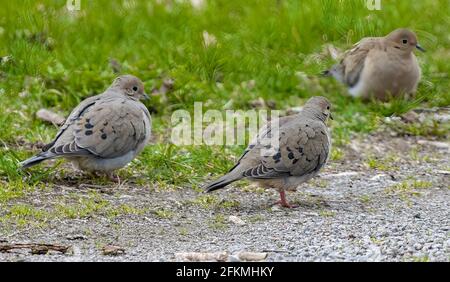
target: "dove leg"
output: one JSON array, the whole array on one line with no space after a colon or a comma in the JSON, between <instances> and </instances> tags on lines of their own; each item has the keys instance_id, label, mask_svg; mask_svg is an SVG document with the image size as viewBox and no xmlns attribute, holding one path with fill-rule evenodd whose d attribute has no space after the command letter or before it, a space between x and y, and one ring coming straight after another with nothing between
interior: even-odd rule
<instances>
[{"instance_id":1,"label":"dove leg","mask_svg":"<svg viewBox=\"0 0 450 282\"><path fill-rule=\"evenodd\" d=\"M120 179L118 175L116 175L112 172L108 172L107 175L110 180L114 182L120 183Z\"/></svg>"},{"instance_id":2,"label":"dove leg","mask_svg":"<svg viewBox=\"0 0 450 282\"><path fill-rule=\"evenodd\" d=\"M285 190L284 189L280 189L279 194L280 192L280 200L275 204L279 204L283 207L288 208L295 208L299 206L297 205L293 205L289 204L286 198Z\"/></svg>"}]
</instances>

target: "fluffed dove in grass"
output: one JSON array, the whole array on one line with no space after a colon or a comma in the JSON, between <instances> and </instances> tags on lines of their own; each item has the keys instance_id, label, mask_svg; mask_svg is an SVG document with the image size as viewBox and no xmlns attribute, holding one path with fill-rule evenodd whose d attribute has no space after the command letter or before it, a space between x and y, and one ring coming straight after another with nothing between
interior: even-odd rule
<instances>
[{"instance_id":1,"label":"fluffed dove in grass","mask_svg":"<svg viewBox=\"0 0 450 282\"><path fill-rule=\"evenodd\" d=\"M150 139L151 129L151 118L149 110L138 100L149 97L145 94L143 84L138 78L131 75L125 75L116 78L110 87L102 94L88 98L81 102L71 113L56 135L55 139L44 147L42 152L31 158L20 163L22 168L28 168L45 160L60 157L64 157L71 161L81 170L92 172L104 172L114 180L113 171L125 166L141 152Z\"/></svg>"},{"instance_id":2,"label":"fluffed dove in grass","mask_svg":"<svg viewBox=\"0 0 450 282\"><path fill-rule=\"evenodd\" d=\"M324 166L328 159L331 145L331 138L326 123L327 119L331 116L330 110L331 104L326 98L318 96L310 98L298 114L284 117L269 123L261 129L255 141L251 142L236 164L227 174L206 186L205 191L210 192L224 187L233 182L244 178L258 182L263 188L276 188L280 194L280 204L284 207L293 207L286 200L285 191L294 190L301 184L309 180L318 174L319 170Z\"/></svg>"},{"instance_id":3,"label":"fluffed dove in grass","mask_svg":"<svg viewBox=\"0 0 450 282\"><path fill-rule=\"evenodd\" d=\"M346 85L351 96L356 97L360 97L366 100L372 98L385 101L391 96L397 97L403 94L409 95L415 93L421 76L421 71L413 51L416 48L422 52L426 51L418 44L417 36L411 31L403 28L395 30L384 37L376 37L364 38L354 45L352 49L344 53L342 60L329 70L322 72L327 76L332 76Z\"/></svg>"}]
</instances>

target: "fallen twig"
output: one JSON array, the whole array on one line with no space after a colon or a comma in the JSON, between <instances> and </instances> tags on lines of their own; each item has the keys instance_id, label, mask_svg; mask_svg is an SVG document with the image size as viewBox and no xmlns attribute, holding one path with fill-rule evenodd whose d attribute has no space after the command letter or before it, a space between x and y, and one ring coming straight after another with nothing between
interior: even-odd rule
<instances>
[{"instance_id":1,"label":"fallen twig","mask_svg":"<svg viewBox=\"0 0 450 282\"><path fill-rule=\"evenodd\" d=\"M64 254L69 250L70 246L57 245L51 244L41 244L31 243L27 244L19 243L9 244L11 243L6 243L4 244L0 244L0 252L9 252L10 250L19 249L31 249L31 253L34 254L46 254L50 251L56 251L60 252Z\"/></svg>"},{"instance_id":2,"label":"fallen twig","mask_svg":"<svg viewBox=\"0 0 450 282\"><path fill-rule=\"evenodd\" d=\"M178 261L197 261L195 262L204 261L226 261L228 258L228 254L225 252L206 253L204 252L184 252L180 253L176 253L174 258Z\"/></svg>"}]
</instances>

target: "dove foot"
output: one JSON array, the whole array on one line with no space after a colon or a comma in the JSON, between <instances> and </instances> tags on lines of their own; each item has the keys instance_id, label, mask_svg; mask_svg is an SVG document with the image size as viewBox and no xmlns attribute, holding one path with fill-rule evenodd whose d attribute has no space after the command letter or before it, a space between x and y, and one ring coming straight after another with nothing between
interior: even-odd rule
<instances>
[{"instance_id":1,"label":"dove foot","mask_svg":"<svg viewBox=\"0 0 450 282\"><path fill-rule=\"evenodd\" d=\"M275 201L274 205L279 205L285 208L298 208L299 206L300 205L290 204L287 202L283 203L281 200L276 202Z\"/></svg>"},{"instance_id":2,"label":"dove foot","mask_svg":"<svg viewBox=\"0 0 450 282\"><path fill-rule=\"evenodd\" d=\"M109 180L111 180L113 182L120 183L120 179L118 175L114 175L113 173L108 173L107 175Z\"/></svg>"},{"instance_id":3,"label":"dove foot","mask_svg":"<svg viewBox=\"0 0 450 282\"><path fill-rule=\"evenodd\" d=\"M98 177L105 177L105 175L107 179L113 182L120 184L121 182L119 176L114 174L113 172L105 172L96 171L92 172L92 175Z\"/></svg>"},{"instance_id":4,"label":"dove foot","mask_svg":"<svg viewBox=\"0 0 450 282\"><path fill-rule=\"evenodd\" d=\"M278 204L283 207L288 208L297 208L300 206L298 205L293 205L289 203L288 202L286 198L285 192L286 191L282 190L278 193L280 193L280 200L275 203L274 205Z\"/></svg>"}]
</instances>

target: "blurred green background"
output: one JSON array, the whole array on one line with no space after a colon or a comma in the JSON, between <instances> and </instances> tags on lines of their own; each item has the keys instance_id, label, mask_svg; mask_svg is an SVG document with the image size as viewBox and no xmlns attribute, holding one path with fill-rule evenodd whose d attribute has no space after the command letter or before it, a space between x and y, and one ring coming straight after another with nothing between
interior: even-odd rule
<instances>
[{"instance_id":1,"label":"blurred green background","mask_svg":"<svg viewBox=\"0 0 450 282\"><path fill-rule=\"evenodd\" d=\"M335 120L332 124L335 150L349 141L353 134L362 134L376 130L384 116L399 115L413 108L450 105L449 84L450 60L450 0L396 1L381 1L381 10L370 11L366 6L366 1L339 1L329 0L299 1L277 0L255 1L184 1L180 0L138 1L95 1L81 0L81 11L67 11L66 1L0 1L0 99L2 103L0 115L0 179L7 186L26 178L30 185L44 179L50 180L61 172L45 166L36 167L32 175L17 171L17 161L33 154L32 144L51 141L58 128L36 119L35 114L38 109L47 108L65 115L84 98L102 92L118 74L131 73L141 78L152 98L147 104L154 119L154 140L141 157L120 173L126 175L138 173L158 183L166 185L198 185L207 174L224 172L241 152L242 147L210 147L206 146L176 147L169 143L171 113L176 109L192 110L194 101L203 101L205 109L225 109L273 108L283 110L302 105L307 97L323 94L333 102ZM344 88L331 79L320 78L318 74L334 63L327 51L328 44L344 50L364 36L382 36L399 27L406 27L416 31L421 44L429 52L417 55L424 74L416 98L409 101L396 100L389 103L364 103L346 96ZM434 135L443 139L447 133L434 126L430 129L419 127L406 128L404 133L412 135Z\"/></svg>"}]
</instances>

